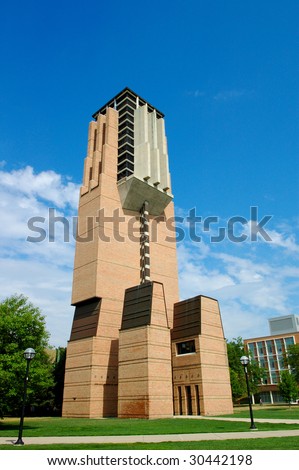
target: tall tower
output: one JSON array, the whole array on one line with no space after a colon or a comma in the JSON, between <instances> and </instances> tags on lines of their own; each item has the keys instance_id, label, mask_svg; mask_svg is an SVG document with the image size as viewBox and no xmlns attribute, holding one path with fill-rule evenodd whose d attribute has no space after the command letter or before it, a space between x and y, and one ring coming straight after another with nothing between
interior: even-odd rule
<instances>
[{"instance_id":1,"label":"tall tower","mask_svg":"<svg viewBox=\"0 0 299 470\"><path fill-rule=\"evenodd\" d=\"M178 279L175 236L171 219L174 215L163 114L129 89L125 88L92 116L94 120L89 125L88 144L78 210L78 226L73 279L72 300L75 310L70 339L67 348L63 416L84 417L130 416L149 417L172 416L172 379L170 333L173 323L173 306L178 300Z\"/></svg>"}]
</instances>

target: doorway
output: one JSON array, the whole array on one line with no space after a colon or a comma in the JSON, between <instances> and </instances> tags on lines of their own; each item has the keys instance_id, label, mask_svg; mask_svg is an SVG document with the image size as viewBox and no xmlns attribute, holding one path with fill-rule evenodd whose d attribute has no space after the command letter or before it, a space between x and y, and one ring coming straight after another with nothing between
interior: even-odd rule
<instances>
[{"instance_id":1,"label":"doorway","mask_svg":"<svg viewBox=\"0 0 299 470\"><path fill-rule=\"evenodd\" d=\"M191 386L187 386L185 387L186 399L187 411L187 415L192 415L192 401Z\"/></svg>"}]
</instances>

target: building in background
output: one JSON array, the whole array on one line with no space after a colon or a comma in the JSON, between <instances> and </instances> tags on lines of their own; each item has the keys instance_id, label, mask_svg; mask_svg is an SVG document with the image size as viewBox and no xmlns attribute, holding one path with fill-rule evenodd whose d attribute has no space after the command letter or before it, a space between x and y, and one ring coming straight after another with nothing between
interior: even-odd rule
<instances>
[{"instance_id":1,"label":"building in background","mask_svg":"<svg viewBox=\"0 0 299 470\"><path fill-rule=\"evenodd\" d=\"M226 346L218 302L202 295L183 301L179 301L176 237L174 226L174 211L163 114L127 87L96 112L89 126L88 143L78 210L78 227L73 278L72 300L75 310L70 338L67 348L63 411L63 416L100 418L108 416L150 418L170 417L174 414L207 415L233 412Z\"/></svg>"},{"instance_id":2,"label":"building in background","mask_svg":"<svg viewBox=\"0 0 299 470\"><path fill-rule=\"evenodd\" d=\"M278 317L272 318L268 320L269 323L270 335L282 334L287 333L298 333L299 331L299 316L292 314L294 315L289 315Z\"/></svg>"},{"instance_id":3,"label":"building in background","mask_svg":"<svg viewBox=\"0 0 299 470\"><path fill-rule=\"evenodd\" d=\"M295 315L288 315L269 319L270 336L246 339L244 341L245 345L251 353L253 359L259 363L260 367L264 368L266 373L261 385L259 395L263 403L276 403L284 401L278 390L278 386L281 371L287 369L284 359L286 353L289 346L299 343L299 316Z\"/></svg>"}]
</instances>

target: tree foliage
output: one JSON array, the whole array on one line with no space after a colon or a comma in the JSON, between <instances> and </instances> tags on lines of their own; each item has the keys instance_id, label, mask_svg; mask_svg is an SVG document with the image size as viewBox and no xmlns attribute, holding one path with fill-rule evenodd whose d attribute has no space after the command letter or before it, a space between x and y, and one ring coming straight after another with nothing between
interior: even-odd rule
<instances>
[{"instance_id":1,"label":"tree foliage","mask_svg":"<svg viewBox=\"0 0 299 470\"><path fill-rule=\"evenodd\" d=\"M53 391L54 393L54 400L53 405L56 413L61 414L62 410L63 399L64 381L65 370L66 354L66 348L61 347L57 349L57 355L55 364L54 369L54 377L55 383Z\"/></svg>"},{"instance_id":2,"label":"tree foliage","mask_svg":"<svg viewBox=\"0 0 299 470\"><path fill-rule=\"evenodd\" d=\"M240 359L244 354L250 357L244 346L243 338L238 337L227 343L227 349L231 384L233 401L236 402L248 395L245 374L243 365L241 363ZM259 364L255 361L252 358L247 368L248 370L249 385L251 394L255 394L258 390L258 387L264 374L264 369L260 368Z\"/></svg>"},{"instance_id":3,"label":"tree foliage","mask_svg":"<svg viewBox=\"0 0 299 470\"><path fill-rule=\"evenodd\" d=\"M298 386L295 377L287 370L283 370L280 375L279 390L280 394L289 405L298 398Z\"/></svg>"},{"instance_id":4,"label":"tree foliage","mask_svg":"<svg viewBox=\"0 0 299 470\"><path fill-rule=\"evenodd\" d=\"M290 366L291 371L298 385L299 383L299 344L293 344L295 345L290 345L287 350L287 355L286 353L285 359L286 365Z\"/></svg>"},{"instance_id":5,"label":"tree foliage","mask_svg":"<svg viewBox=\"0 0 299 470\"><path fill-rule=\"evenodd\" d=\"M51 391L53 386L53 366L46 351L49 346L48 342L49 336L45 326L45 320L39 309L32 304L24 295L14 295L7 298L0 303L0 416L7 414L19 414L22 403L24 382L26 370L26 361L23 355L24 350L29 347L34 348L36 352L35 358L30 362L30 371L27 392L28 402L32 405L39 406L49 404L52 397Z\"/></svg>"}]
</instances>

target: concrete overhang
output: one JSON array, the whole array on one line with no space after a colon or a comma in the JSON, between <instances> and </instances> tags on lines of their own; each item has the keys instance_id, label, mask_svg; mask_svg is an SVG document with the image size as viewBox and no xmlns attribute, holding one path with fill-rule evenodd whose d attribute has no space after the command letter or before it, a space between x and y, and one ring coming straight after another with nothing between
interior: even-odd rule
<instances>
[{"instance_id":1,"label":"concrete overhang","mask_svg":"<svg viewBox=\"0 0 299 470\"><path fill-rule=\"evenodd\" d=\"M151 215L158 216L162 214L167 206L172 200L173 196L158 188L149 184L148 182L140 180L133 175L117 183L123 209L140 212L142 206L145 201L148 201L149 205L149 212Z\"/></svg>"}]
</instances>

